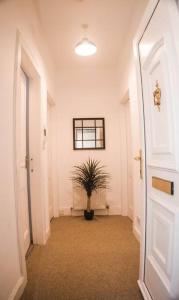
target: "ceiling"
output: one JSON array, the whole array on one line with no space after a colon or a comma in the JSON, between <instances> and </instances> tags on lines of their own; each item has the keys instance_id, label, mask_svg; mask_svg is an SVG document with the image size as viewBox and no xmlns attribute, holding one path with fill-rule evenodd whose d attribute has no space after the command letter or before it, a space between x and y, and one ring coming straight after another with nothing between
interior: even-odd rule
<instances>
[{"instance_id":1,"label":"ceiling","mask_svg":"<svg viewBox=\"0 0 179 300\"><path fill-rule=\"evenodd\" d=\"M59 68L94 67L115 67L118 63L120 56L122 56L127 43L129 43L136 29L137 25L146 5L147 0L52 0L36 0L35 2L36 6L43 30L45 35L56 65ZM94 56L88 57L78 57L74 52L75 44L79 42L83 36L82 24L88 24L87 35L88 38L97 45L98 51Z\"/></svg>"}]
</instances>

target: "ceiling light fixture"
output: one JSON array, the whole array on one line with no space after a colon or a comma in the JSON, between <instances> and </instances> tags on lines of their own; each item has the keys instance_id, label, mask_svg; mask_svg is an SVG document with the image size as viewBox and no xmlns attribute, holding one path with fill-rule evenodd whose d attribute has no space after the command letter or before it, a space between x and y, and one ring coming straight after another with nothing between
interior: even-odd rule
<instances>
[{"instance_id":1,"label":"ceiling light fixture","mask_svg":"<svg viewBox=\"0 0 179 300\"><path fill-rule=\"evenodd\" d=\"M95 44L89 40L88 39L86 36L86 30L88 27L88 25L87 24L83 24L82 27L84 30L84 37L75 47L75 52L77 55L84 56L90 56L95 54L97 50L97 48Z\"/></svg>"}]
</instances>

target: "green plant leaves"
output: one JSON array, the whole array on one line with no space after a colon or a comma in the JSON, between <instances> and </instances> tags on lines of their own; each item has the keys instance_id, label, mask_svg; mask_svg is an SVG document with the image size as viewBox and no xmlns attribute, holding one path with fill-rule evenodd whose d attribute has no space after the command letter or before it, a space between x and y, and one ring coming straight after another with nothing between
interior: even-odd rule
<instances>
[{"instance_id":1,"label":"green plant leaves","mask_svg":"<svg viewBox=\"0 0 179 300\"><path fill-rule=\"evenodd\" d=\"M97 191L99 189L104 189L108 188L109 181L110 175L106 172L104 171L105 167L100 165L100 161L99 161L89 158L86 162L78 166L74 166L73 175L71 178L74 183L83 188L84 188L89 198L91 197L93 191Z\"/></svg>"}]
</instances>

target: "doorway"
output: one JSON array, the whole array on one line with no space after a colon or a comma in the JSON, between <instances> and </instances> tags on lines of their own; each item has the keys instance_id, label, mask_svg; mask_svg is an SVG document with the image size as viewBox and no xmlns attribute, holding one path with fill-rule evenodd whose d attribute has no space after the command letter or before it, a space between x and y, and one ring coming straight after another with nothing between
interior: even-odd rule
<instances>
[{"instance_id":1,"label":"doorway","mask_svg":"<svg viewBox=\"0 0 179 300\"><path fill-rule=\"evenodd\" d=\"M31 205L30 179L30 169L29 138L29 79L26 73L25 73L21 67L20 72L20 85L19 106L17 122L18 132L18 161L19 183L19 195L21 199L22 206L23 212L22 216L23 232L23 238L24 252L26 256L31 244L33 244L32 226Z\"/></svg>"},{"instance_id":2,"label":"doorway","mask_svg":"<svg viewBox=\"0 0 179 300\"><path fill-rule=\"evenodd\" d=\"M44 200L43 190L43 168L45 163L44 160L42 161L44 151L42 143L43 138L42 125L43 120L42 103L43 100L41 91L42 89L41 80L34 61L29 52L29 50L24 44L19 33L17 37L16 69L15 82L14 121L14 143L15 147L14 158L15 183L16 201L17 229L19 248L19 257L21 268L21 274L22 284L19 293L22 291L27 281L26 261L25 258L29 248L29 245L34 244L42 245L46 243L48 236L47 227L48 229L49 220L46 221L47 204Z\"/></svg>"}]
</instances>

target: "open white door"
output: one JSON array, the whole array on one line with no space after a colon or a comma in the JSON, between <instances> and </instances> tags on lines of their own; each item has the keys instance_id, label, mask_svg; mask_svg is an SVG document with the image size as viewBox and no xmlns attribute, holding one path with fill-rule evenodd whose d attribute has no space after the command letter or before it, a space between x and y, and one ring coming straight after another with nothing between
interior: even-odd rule
<instances>
[{"instance_id":1,"label":"open white door","mask_svg":"<svg viewBox=\"0 0 179 300\"><path fill-rule=\"evenodd\" d=\"M17 154L18 152L18 166L19 188L19 197L21 198L22 208L22 213L23 211L22 217L24 245L24 253L26 254L30 245L32 239L31 235L30 216L30 205L28 181L28 142L27 144L28 136L28 79L23 71L21 69L20 76L20 96L18 100L19 101L18 105L19 109L18 111L19 113L17 125L18 127L18 146L17 144L18 149Z\"/></svg>"},{"instance_id":2,"label":"open white door","mask_svg":"<svg viewBox=\"0 0 179 300\"><path fill-rule=\"evenodd\" d=\"M145 127L146 161L146 232L145 246L143 244L144 258L144 276L143 281L150 295L146 299L150 297L154 300L164 300L179 299L179 55L178 51L179 31L179 15L176 1L172 0L160 0L157 5L144 31L139 44L139 50L143 99Z\"/></svg>"}]
</instances>

